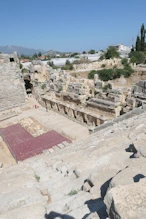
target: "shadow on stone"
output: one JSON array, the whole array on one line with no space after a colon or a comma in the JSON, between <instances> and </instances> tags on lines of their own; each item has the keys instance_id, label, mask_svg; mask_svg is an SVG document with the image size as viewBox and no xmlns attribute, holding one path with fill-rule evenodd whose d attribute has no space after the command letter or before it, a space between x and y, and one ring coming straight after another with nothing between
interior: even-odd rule
<instances>
[{"instance_id":1,"label":"shadow on stone","mask_svg":"<svg viewBox=\"0 0 146 219\"><path fill-rule=\"evenodd\" d=\"M57 218L64 219L76 219L74 217L67 215L62 214L55 212L50 212L49 214L45 214L45 217L43 218L48 219L59 219Z\"/></svg>"},{"instance_id":2,"label":"shadow on stone","mask_svg":"<svg viewBox=\"0 0 146 219\"><path fill-rule=\"evenodd\" d=\"M88 207L90 211L90 214L85 215L82 219L85 219L89 217L91 213L97 212L98 215L100 219L106 219L108 215L107 216L106 207L102 199L103 198L98 198L98 199L86 201L85 204L87 204Z\"/></svg>"},{"instance_id":3,"label":"shadow on stone","mask_svg":"<svg viewBox=\"0 0 146 219\"><path fill-rule=\"evenodd\" d=\"M130 144L128 148L124 150L127 152L133 153L131 152L136 153L137 153L137 151L133 143L131 144Z\"/></svg>"},{"instance_id":4,"label":"shadow on stone","mask_svg":"<svg viewBox=\"0 0 146 219\"><path fill-rule=\"evenodd\" d=\"M111 177L110 179L105 182L101 187L100 189L101 191L101 197L104 199L105 196L110 183L112 179Z\"/></svg>"},{"instance_id":5,"label":"shadow on stone","mask_svg":"<svg viewBox=\"0 0 146 219\"><path fill-rule=\"evenodd\" d=\"M139 182L140 180L141 179L146 177L142 174L138 174L134 177L133 178L134 182Z\"/></svg>"}]
</instances>

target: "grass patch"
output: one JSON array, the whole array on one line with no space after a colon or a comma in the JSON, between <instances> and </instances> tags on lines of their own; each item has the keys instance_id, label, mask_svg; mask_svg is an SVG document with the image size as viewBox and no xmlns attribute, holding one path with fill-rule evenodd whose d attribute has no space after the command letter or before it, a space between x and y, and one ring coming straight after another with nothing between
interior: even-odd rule
<instances>
[{"instance_id":1,"label":"grass patch","mask_svg":"<svg viewBox=\"0 0 146 219\"><path fill-rule=\"evenodd\" d=\"M69 194L68 192L68 196L72 196L77 194L79 192L76 190L71 190Z\"/></svg>"},{"instance_id":2,"label":"grass patch","mask_svg":"<svg viewBox=\"0 0 146 219\"><path fill-rule=\"evenodd\" d=\"M40 177L37 175L34 176L37 182L41 181L40 180Z\"/></svg>"}]
</instances>

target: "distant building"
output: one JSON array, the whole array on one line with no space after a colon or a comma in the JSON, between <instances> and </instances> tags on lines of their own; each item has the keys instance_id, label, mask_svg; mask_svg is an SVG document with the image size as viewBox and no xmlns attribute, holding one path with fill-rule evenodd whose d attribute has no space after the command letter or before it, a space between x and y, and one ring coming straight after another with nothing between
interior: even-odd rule
<instances>
[{"instance_id":1,"label":"distant building","mask_svg":"<svg viewBox=\"0 0 146 219\"><path fill-rule=\"evenodd\" d=\"M41 56L40 55L39 60L45 60L46 58L46 56Z\"/></svg>"},{"instance_id":2,"label":"distant building","mask_svg":"<svg viewBox=\"0 0 146 219\"><path fill-rule=\"evenodd\" d=\"M22 63L26 63L31 61L28 59L21 59L20 62Z\"/></svg>"},{"instance_id":3,"label":"distant building","mask_svg":"<svg viewBox=\"0 0 146 219\"><path fill-rule=\"evenodd\" d=\"M113 45L109 46L109 48L113 47L117 49L119 53L120 52L130 52L131 48L126 46L122 44L115 44L117 45Z\"/></svg>"}]
</instances>

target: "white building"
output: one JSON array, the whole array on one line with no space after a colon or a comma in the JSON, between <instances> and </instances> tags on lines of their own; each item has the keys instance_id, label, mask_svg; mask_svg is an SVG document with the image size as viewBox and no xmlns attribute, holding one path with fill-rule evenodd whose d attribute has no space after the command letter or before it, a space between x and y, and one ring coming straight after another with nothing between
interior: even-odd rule
<instances>
[{"instance_id":1,"label":"white building","mask_svg":"<svg viewBox=\"0 0 146 219\"><path fill-rule=\"evenodd\" d=\"M115 44L117 45L112 45L108 47L113 47L117 49L119 53L120 52L130 52L131 51L131 47L128 47L122 44Z\"/></svg>"}]
</instances>

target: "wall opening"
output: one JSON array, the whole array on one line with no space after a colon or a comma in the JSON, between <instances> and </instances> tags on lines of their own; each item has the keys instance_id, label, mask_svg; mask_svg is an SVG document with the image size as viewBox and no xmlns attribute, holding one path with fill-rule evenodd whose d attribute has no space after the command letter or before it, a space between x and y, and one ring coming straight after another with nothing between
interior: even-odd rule
<instances>
[{"instance_id":1,"label":"wall opening","mask_svg":"<svg viewBox=\"0 0 146 219\"><path fill-rule=\"evenodd\" d=\"M24 77L25 86L26 92L27 94L31 94L33 89L33 86L31 82L31 78L30 75L28 75Z\"/></svg>"},{"instance_id":2,"label":"wall opening","mask_svg":"<svg viewBox=\"0 0 146 219\"><path fill-rule=\"evenodd\" d=\"M14 62L14 58L10 58L10 62Z\"/></svg>"}]
</instances>

